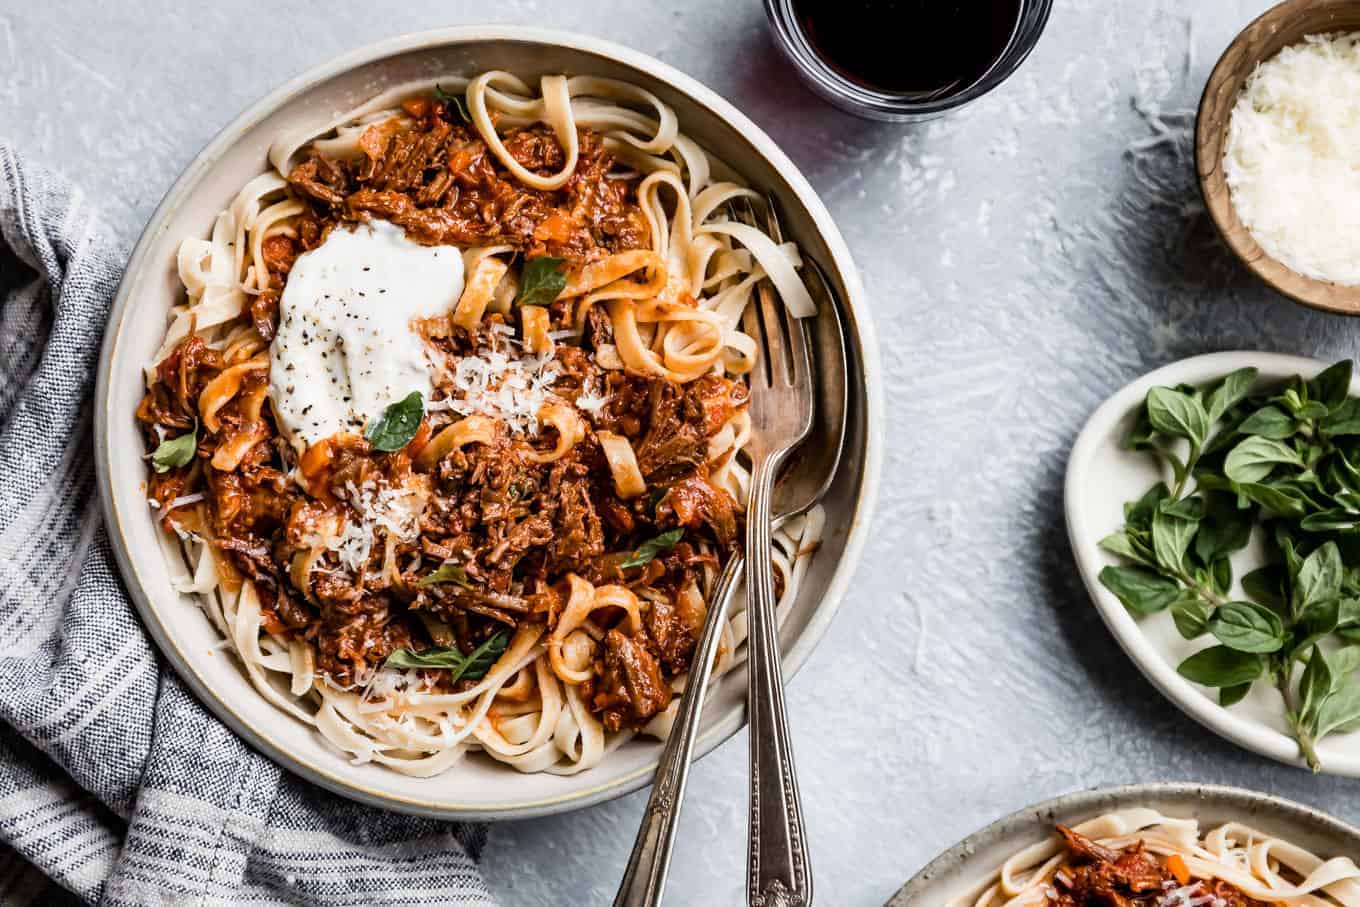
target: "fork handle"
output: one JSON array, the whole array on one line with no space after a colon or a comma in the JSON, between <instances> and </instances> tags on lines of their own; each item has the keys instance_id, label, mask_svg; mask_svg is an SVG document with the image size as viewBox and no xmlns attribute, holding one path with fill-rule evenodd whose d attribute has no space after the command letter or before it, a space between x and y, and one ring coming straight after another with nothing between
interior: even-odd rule
<instances>
[{"instance_id":1,"label":"fork handle","mask_svg":"<svg viewBox=\"0 0 1360 907\"><path fill-rule=\"evenodd\" d=\"M755 465L747 517L748 671L748 714L750 733L750 825L748 846L747 901L751 907L808 907L812 902L812 879L785 706L776 617L772 557L771 497L782 455L760 458Z\"/></svg>"},{"instance_id":2,"label":"fork handle","mask_svg":"<svg viewBox=\"0 0 1360 907\"><path fill-rule=\"evenodd\" d=\"M704 702L732 590L742 568L742 555L736 552L728 561L715 586L701 636L694 653L689 674L676 717L664 747L650 797L622 880L613 907L657 907L661 902L668 871L677 824Z\"/></svg>"}]
</instances>

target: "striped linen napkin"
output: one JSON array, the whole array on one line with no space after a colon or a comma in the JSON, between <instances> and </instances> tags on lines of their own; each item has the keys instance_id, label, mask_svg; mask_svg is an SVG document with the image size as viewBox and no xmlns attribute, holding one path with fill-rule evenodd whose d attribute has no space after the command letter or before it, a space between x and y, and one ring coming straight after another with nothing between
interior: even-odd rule
<instances>
[{"instance_id":1,"label":"striped linen napkin","mask_svg":"<svg viewBox=\"0 0 1360 907\"><path fill-rule=\"evenodd\" d=\"M158 658L122 587L98 510L94 480L90 401L99 344L124 255L101 235L99 224L81 192L0 142L0 903L143 905L305 904L310 905L397 904L493 905L477 866L487 828L407 817L357 805L292 776L247 746L205 710Z\"/></svg>"}]
</instances>

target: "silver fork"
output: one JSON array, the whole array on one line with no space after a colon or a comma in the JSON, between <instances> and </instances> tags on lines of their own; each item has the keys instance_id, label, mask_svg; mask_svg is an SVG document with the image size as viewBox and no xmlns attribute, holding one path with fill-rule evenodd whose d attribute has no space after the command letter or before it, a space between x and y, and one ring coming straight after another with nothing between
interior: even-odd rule
<instances>
[{"instance_id":1,"label":"silver fork","mask_svg":"<svg viewBox=\"0 0 1360 907\"><path fill-rule=\"evenodd\" d=\"M689 678L659 762L657 774L621 884L613 907L655 907L661 903L680 810L711 672L731 598L745 561L741 552L733 552L713 589L705 624L692 657ZM821 389L833 393L823 402L826 424L821 428L829 447L812 460L799 461L797 474L780 484L772 521L765 534L786 520L806 511L822 497L836 472L844 426L844 358L836 305L829 282L811 258L805 260L808 288L820 305L827 306L833 349L827 353L835 382ZM778 242L784 241L772 198L767 198L767 232ZM756 225L754 213L747 203L733 213L749 225ZM810 901L810 878L805 857L801 858L802 876L808 883L804 905ZM790 750L785 729L783 750ZM799 812L799 840L803 839ZM750 335L759 339L758 330Z\"/></svg>"},{"instance_id":2,"label":"silver fork","mask_svg":"<svg viewBox=\"0 0 1360 907\"><path fill-rule=\"evenodd\" d=\"M812 426L815 403L811 354L803 322L789 314L766 280L757 287L757 300L743 314L743 328L765 351L749 375L752 435L748 450L753 466L746 523L748 652L748 710L750 761L750 823L748 843L747 900L752 907L805 907L812 902L812 879L784 699L773 579L771 505L774 482L787 455L807 437ZM755 220L748 204L741 219Z\"/></svg>"}]
</instances>

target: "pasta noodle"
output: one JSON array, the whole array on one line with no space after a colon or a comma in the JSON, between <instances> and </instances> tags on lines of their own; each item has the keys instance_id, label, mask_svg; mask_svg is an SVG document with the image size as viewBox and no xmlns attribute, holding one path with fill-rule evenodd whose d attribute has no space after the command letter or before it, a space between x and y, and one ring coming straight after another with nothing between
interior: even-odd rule
<instances>
[{"instance_id":1,"label":"pasta noodle","mask_svg":"<svg viewBox=\"0 0 1360 907\"><path fill-rule=\"evenodd\" d=\"M1216 904L1222 900L1209 892L1206 883L1217 881L1230 886L1234 892L1257 901L1291 907L1357 907L1360 903L1360 870L1350 857L1321 858L1289 842L1238 823L1223 824L1202 835L1197 820L1172 818L1148 808L1132 808L1103 815L1074 826L1071 831L1110 851L1125 852L1138 848L1164 866L1175 859L1176 867L1150 902L1161 907ZM1058 836L1016 852L996 873L973 892L953 901L948 907L1038 907L1055 902L1059 883L1054 879L1071 864L1068 849Z\"/></svg>"}]
</instances>

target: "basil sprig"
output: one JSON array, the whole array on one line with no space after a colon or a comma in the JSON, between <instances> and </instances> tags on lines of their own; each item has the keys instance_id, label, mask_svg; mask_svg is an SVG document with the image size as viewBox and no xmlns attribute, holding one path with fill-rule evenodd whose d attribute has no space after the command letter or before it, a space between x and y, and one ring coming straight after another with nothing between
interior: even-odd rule
<instances>
[{"instance_id":1,"label":"basil sprig","mask_svg":"<svg viewBox=\"0 0 1360 907\"><path fill-rule=\"evenodd\" d=\"M164 473L173 468L179 468L191 463L196 451L197 422L194 428L184 435L162 441L153 453L151 458L156 473Z\"/></svg>"},{"instance_id":2,"label":"basil sprig","mask_svg":"<svg viewBox=\"0 0 1360 907\"><path fill-rule=\"evenodd\" d=\"M452 562L446 561L435 571L417 581L416 586L427 586L439 583L451 582L470 590L473 586L463 566Z\"/></svg>"},{"instance_id":3,"label":"basil sprig","mask_svg":"<svg viewBox=\"0 0 1360 907\"><path fill-rule=\"evenodd\" d=\"M677 528L661 534L656 537L645 542L619 565L623 568L629 568L643 566L651 561L663 551L671 548L681 540L684 532L683 528Z\"/></svg>"},{"instance_id":4,"label":"basil sprig","mask_svg":"<svg viewBox=\"0 0 1360 907\"><path fill-rule=\"evenodd\" d=\"M1239 703L1259 681L1273 685L1283 698L1288 721L1305 759L1318 770L1317 742L1329 734L1360 729L1360 468L1360 399L1349 396L1353 363L1343 360L1310 380L1297 376L1268 391L1254 393L1257 370L1244 368L1207 387L1155 388L1149 392L1125 446L1152 453L1171 472L1173 484L1157 483L1139 500L1125 504L1123 528L1099 543L1128 563L1103 568L1098 579L1136 616L1168 610L1179 633L1188 640L1209 636L1215 642L1182 662L1177 671L1192 682L1218 689L1222 706ZM1241 595L1235 595L1231 559L1258 530L1264 540L1268 564L1241 577Z\"/></svg>"},{"instance_id":5,"label":"basil sprig","mask_svg":"<svg viewBox=\"0 0 1360 907\"><path fill-rule=\"evenodd\" d=\"M375 422L370 423L365 430L365 437L377 450L388 452L400 450L410 442L417 432L424 415L424 407L422 395L419 391L413 391L405 398L387 406L382 417Z\"/></svg>"},{"instance_id":6,"label":"basil sprig","mask_svg":"<svg viewBox=\"0 0 1360 907\"><path fill-rule=\"evenodd\" d=\"M440 85L436 84L434 94L436 99L445 104L446 117L452 122L457 121L467 124L472 123L472 118L466 106L464 97L455 93L445 92Z\"/></svg>"},{"instance_id":7,"label":"basil sprig","mask_svg":"<svg viewBox=\"0 0 1360 907\"><path fill-rule=\"evenodd\" d=\"M383 663L383 667L394 668L446 669L451 671L447 682L454 683L461 679L474 680L482 679L506 649L508 644L508 634L502 631L489 638L467 655L454 647L436 647L417 652L406 648L397 649L391 653Z\"/></svg>"},{"instance_id":8,"label":"basil sprig","mask_svg":"<svg viewBox=\"0 0 1360 907\"><path fill-rule=\"evenodd\" d=\"M561 269L565 259L546 256L542 256L525 261L520 278L520 288L515 300L515 304L547 306L552 303L566 287L568 277Z\"/></svg>"}]
</instances>

